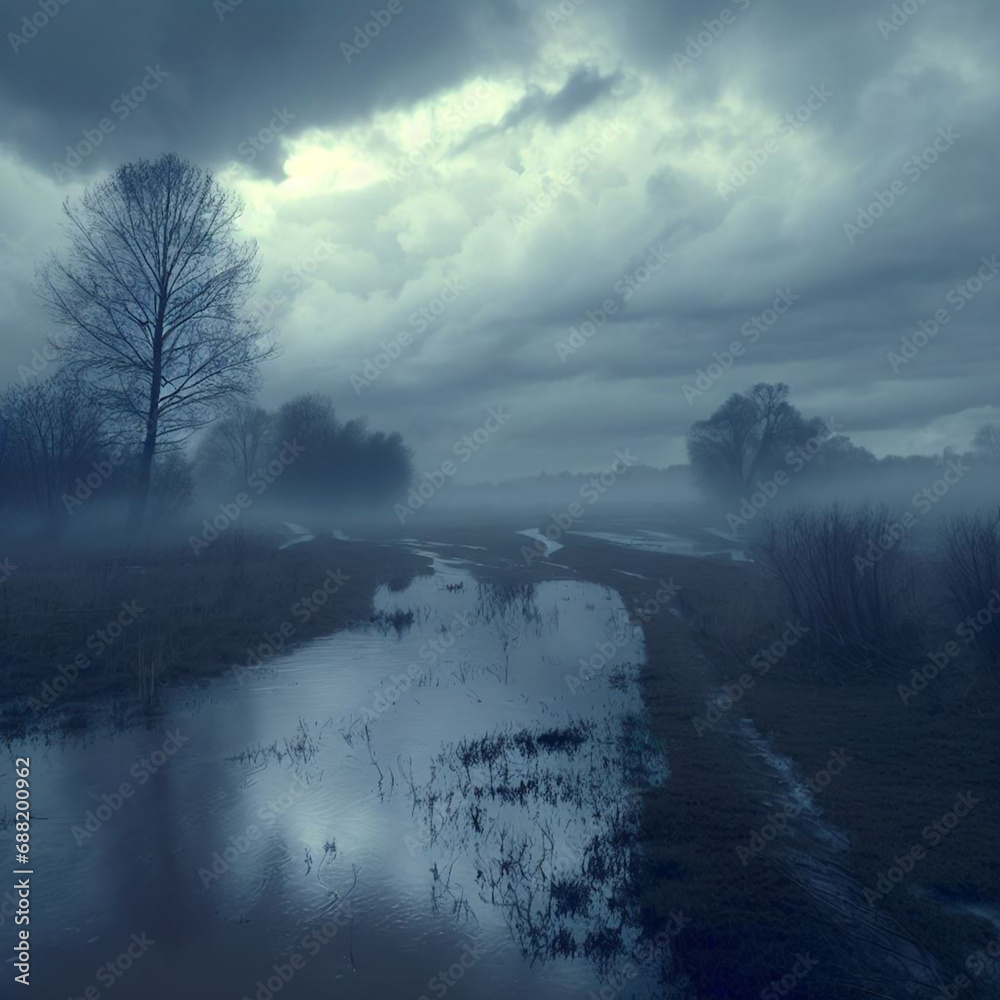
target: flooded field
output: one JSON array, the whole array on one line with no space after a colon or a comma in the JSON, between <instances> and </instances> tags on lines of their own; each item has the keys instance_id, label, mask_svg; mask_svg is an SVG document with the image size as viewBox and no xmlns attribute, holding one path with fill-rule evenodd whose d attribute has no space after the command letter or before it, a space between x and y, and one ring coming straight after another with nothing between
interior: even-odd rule
<instances>
[{"instance_id":1,"label":"flooded field","mask_svg":"<svg viewBox=\"0 0 1000 1000\"><path fill-rule=\"evenodd\" d=\"M630 530L624 527L620 532L596 531L579 531L572 534L608 542L612 544L642 551L696 557L729 559L735 562L748 562L751 558L745 543L716 529L690 530L685 533L668 532L637 528Z\"/></svg>"},{"instance_id":2,"label":"flooded field","mask_svg":"<svg viewBox=\"0 0 1000 1000\"><path fill-rule=\"evenodd\" d=\"M31 935L40 952L60 959L35 966L42 997L329 997L440 997L462 979L462 995L479 998L608 996L644 998L671 994L657 979L670 945L671 928L654 943L642 940L630 891L641 789L666 778L669 764L649 741L636 677L644 648L616 593L595 585L565 581L526 586L481 586L458 564L435 559L433 574L376 596L376 614L365 626L274 656L265 637L247 665L201 688L170 691L154 726L105 728L64 742L29 747L38 794L35 912L56 915Z\"/></svg>"}]
</instances>

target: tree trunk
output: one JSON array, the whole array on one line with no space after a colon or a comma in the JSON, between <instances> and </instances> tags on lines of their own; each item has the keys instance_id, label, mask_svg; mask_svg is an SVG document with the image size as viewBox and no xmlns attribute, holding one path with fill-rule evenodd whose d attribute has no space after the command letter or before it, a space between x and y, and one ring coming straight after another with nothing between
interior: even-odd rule
<instances>
[{"instance_id":1,"label":"tree trunk","mask_svg":"<svg viewBox=\"0 0 1000 1000\"><path fill-rule=\"evenodd\" d=\"M146 422L146 429L135 488L131 503L127 525L127 539L130 545L135 541L142 526L148 503L152 469L158 434L159 403L162 373L162 336L164 316L164 306L161 298L153 344L153 359L149 406Z\"/></svg>"},{"instance_id":2,"label":"tree trunk","mask_svg":"<svg viewBox=\"0 0 1000 1000\"><path fill-rule=\"evenodd\" d=\"M151 480L152 463L155 455L156 437L155 417L149 419L139 464L138 474L131 503L127 525L127 535L129 542L135 541L143 522L147 506Z\"/></svg>"}]
</instances>

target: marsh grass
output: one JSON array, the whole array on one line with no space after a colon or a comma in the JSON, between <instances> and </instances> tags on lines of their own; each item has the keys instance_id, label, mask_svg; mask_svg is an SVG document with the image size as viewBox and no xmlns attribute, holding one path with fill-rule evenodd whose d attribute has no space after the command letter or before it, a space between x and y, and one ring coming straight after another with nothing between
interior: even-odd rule
<instances>
[{"instance_id":1,"label":"marsh grass","mask_svg":"<svg viewBox=\"0 0 1000 1000\"><path fill-rule=\"evenodd\" d=\"M172 684L225 671L247 662L249 651L287 623L294 630L285 647L371 618L374 591L380 584L425 572L426 560L400 549L371 546L324 540L279 551L266 536L253 536L232 530L196 556L184 540L139 550L68 551L40 543L28 545L9 538L3 548L17 568L0 588L0 697L8 723L29 727L54 723L94 697L115 697L140 705L153 703ZM26 699L40 700L42 688L82 654L90 662L56 701L36 714ZM340 568L349 581L305 619L293 610L323 582L329 572ZM143 612L110 643L102 643L97 637L131 601ZM411 613L403 612L387 621L386 628L401 630L409 627Z\"/></svg>"}]
</instances>

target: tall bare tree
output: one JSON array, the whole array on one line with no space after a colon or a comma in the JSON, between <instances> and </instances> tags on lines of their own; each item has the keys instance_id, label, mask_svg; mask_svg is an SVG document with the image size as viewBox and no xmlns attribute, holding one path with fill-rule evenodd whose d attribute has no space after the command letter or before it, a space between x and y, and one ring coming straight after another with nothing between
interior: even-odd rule
<instances>
[{"instance_id":1,"label":"tall bare tree","mask_svg":"<svg viewBox=\"0 0 1000 1000\"><path fill-rule=\"evenodd\" d=\"M275 351L246 305L259 274L256 242L239 238L237 227L243 204L207 172L169 153L154 161L142 160L120 167L111 177L89 189L75 205L67 201L64 210L69 247L64 255L53 254L39 272L38 289L57 322L69 328L73 335L66 349L67 363L99 386L110 410L136 422L142 429L143 443L128 527L130 535L138 530L146 510L153 461L159 443L173 441L212 420L231 399L251 395L258 386L259 364Z\"/></svg>"}]
</instances>

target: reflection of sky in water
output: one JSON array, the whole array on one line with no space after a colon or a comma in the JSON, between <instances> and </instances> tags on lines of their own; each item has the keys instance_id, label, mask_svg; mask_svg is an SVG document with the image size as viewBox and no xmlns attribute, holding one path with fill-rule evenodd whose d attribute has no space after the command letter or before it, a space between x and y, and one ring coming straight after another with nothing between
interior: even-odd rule
<instances>
[{"instance_id":1,"label":"reflection of sky in water","mask_svg":"<svg viewBox=\"0 0 1000 1000\"><path fill-rule=\"evenodd\" d=\"M480 587L462 570L437 563L435 575L376 597L377 619L363 629L317 641L237 680L231 676L198 690L174 692L157 730L106 734L67 746L32 749L36 821L37 979L43 996L80 996L91 984L105 992L95 970L124 950L133 931L157 942L113 988L117 998L254 996L257 981L297 950L306 961L281 996L432 996L431 977L458 961L466 944L483 950L454 993L471 997L584 997L599 987L609 944L636 942L623 884L640 788L658 765L645 735L635 671L643 655L641 639L623 627L625 612L617 595L593 585L550 581L530 590ZM126 780L136 793L79 849L70 830ZM131 766L163 744L166 731L178 731L188 741L141 786ZM486 737L505 750L488 769L455 756ZM340 913L345 926L322 948L308 934ZM607 655L609 660L580 685L581 660ZM657 995L640 976L619 997Z\"/></svg>"},{"instance_id":2,"label":"reflection of sky in water","mask_svg":"<svg viewBox=\"0 0 1000 1000\"><path fill-rule=\"evenodd\" d=\"M590 531L571 531L570 534L606 541L612 544L649 552L702 557L717 556L728 556L733 562L750 562L751 556L741 545L741 541L712 528L706 528L703 535L696 537L684 537L672 533L642 529L629 533Z\"/></svg>"}]
</instances>

